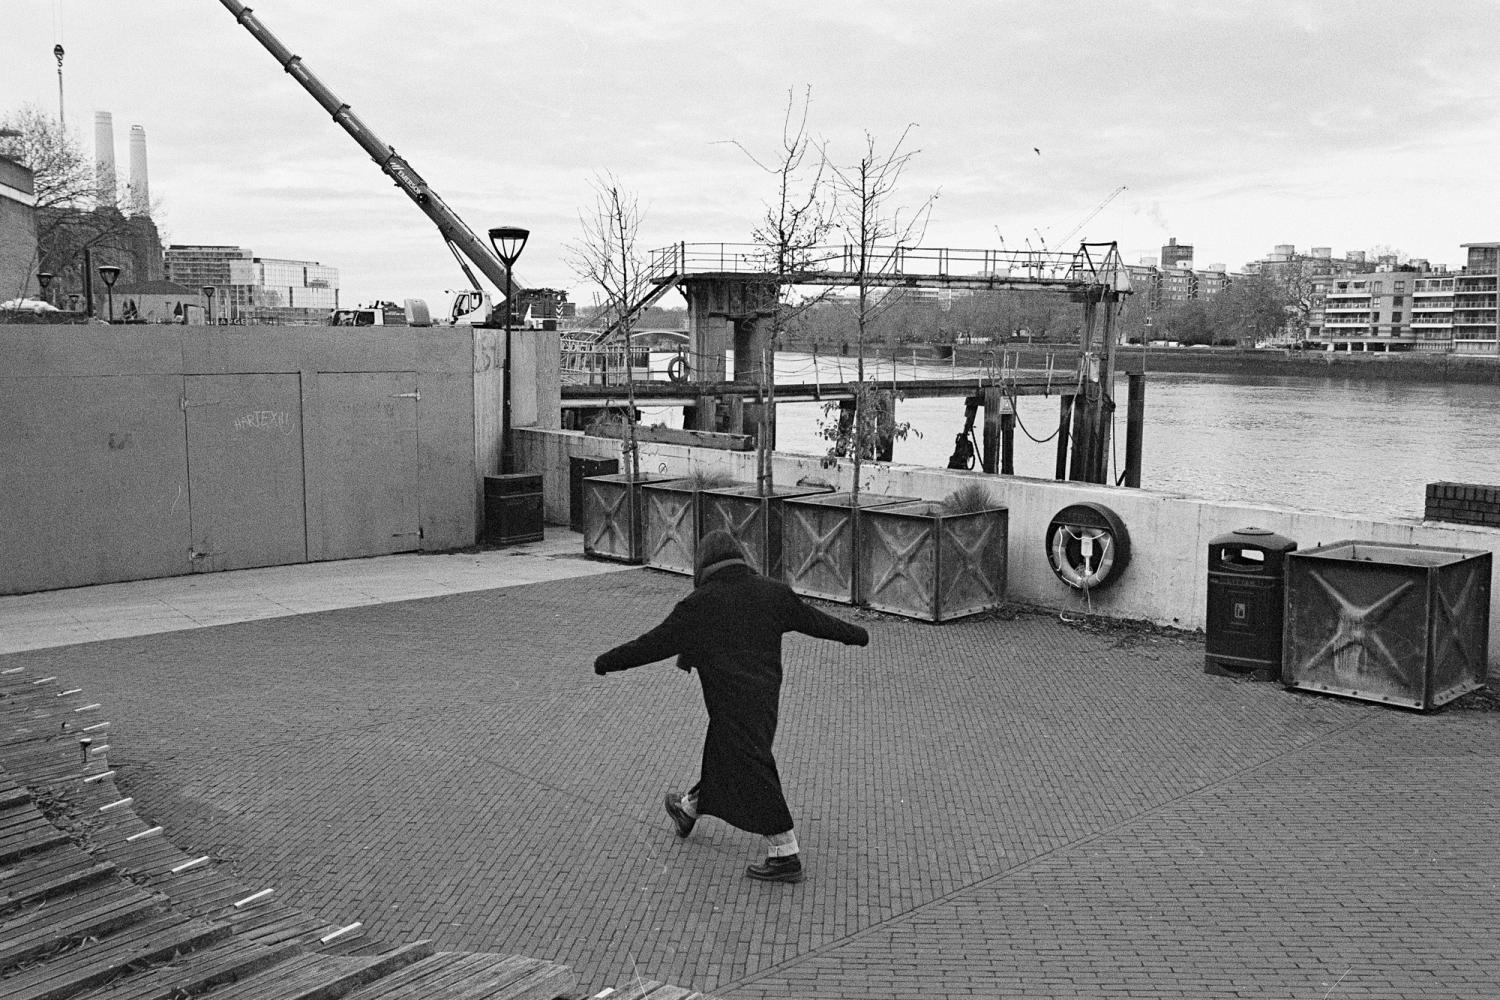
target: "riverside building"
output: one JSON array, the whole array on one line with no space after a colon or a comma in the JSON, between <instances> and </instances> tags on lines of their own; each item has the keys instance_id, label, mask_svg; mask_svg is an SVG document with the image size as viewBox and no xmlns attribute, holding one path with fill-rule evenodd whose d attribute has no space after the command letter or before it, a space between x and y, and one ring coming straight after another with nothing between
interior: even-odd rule
<instances>
[{"instance_id":1,"label":"riverside building","mask_svg":"<svg viewBox=\"0 0 1500 1000\"><path fill-rule=\"evenodd\" d=\"M1326 275L1312 278L1307 338L1332 351L1415 352L1500 357L1500 322L1497 318L1497 277L1500 273L1500 242L1464 244L1467 265L1458 271L1420 259L1400 264L1385 256L1363 273Z\"/></svg>"},{"instance_id":2,"label":"riverside building","mask_svg":"<svg viewBox=\"0 0 1500 1000\"><path fill-rule=\"evenodd\" d=\"M1463 244L1467 254L1466 268L1454 278L1453 295L1452 345L1454 354L1500 356L1500 321L1497 317L1497 279L1500 275L1500 242Z\"/></svg>"},{"instance_id":3,"label":"riverside building","mask_svg":"<svg viewBox=\"0 0 1500 1000\"><path fill-rule=\"evenodd\" d=\"M254 256L253 251L236 246L212 245L171 245L165 252L166 279L189 288L215 290L208 300L211 322L266 324L323 324L339 305L339 270L319 262Z\"/></svg>"}]
</instances>

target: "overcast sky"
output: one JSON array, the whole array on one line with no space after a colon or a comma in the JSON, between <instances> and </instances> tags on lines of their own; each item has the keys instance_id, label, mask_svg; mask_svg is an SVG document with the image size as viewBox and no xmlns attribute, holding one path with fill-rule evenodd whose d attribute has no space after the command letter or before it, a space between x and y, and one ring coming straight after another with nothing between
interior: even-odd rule
<instances>
[{"instance_id":1,"label":"overcast sky","mask_svg":"<svg viewBox=\"0 0 1500 1000\"><path fill-rule=\"evenodd\" d=\"M897 202L914 204L939 191L925 244L987 249L1062 240L1121 186L1126 187L1069 240L1118 241L1127 260L1156 255L1169 236L1196 247L1196 263L1238 269L1282 243L1347 250L1385 248L1458 266L1461 243L1500 239L1494 165L1500 162L1500 5L1491 0L1262 2L1010 2L579 0L254 0L255 15L479 232L504 223L530 227L534 236L516 272L529 284L565 287L584 303L595 296L568 268L564 245L579 239L592 178L608 170L638 196L645 213L640 244L747 241L773 185L729 139L769 157L777 147L788 91L812 87L811 128L839 163L858 159L866 131L887 148L911 122L913 158ZM0 113L31 103L55 114L59 103L53 45L63 43L66 124L91 151L95 111L112 111L121 176L128 172L130 126L148 133L151 190L166 243L239 244L262 256L313 259L340 269L344 303L423 297L437 310L462 277L434 227L217 0L0 0Z\"/></svg>"}]
</instances>

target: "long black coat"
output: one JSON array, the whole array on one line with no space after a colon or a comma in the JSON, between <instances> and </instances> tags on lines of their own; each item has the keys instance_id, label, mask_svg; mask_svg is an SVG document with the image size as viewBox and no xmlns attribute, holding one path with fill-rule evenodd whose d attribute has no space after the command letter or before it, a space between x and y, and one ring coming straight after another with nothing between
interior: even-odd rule
<instances>
[{"instance_id":1,"label":"long black coat","mask_svg":"<svg viewBox=\"0 0 1500 1000\"><path fill-rule=\"evenodd\" d=\"M596 662L596 669L615 672L679 655L679 667L698 670L709 718L698 791L698 812L718 817L747 832L769 835L790 831L794 825L785 801L772 749L777 724L782 671L781 636L789 630L848 644L867 645L867 630L832 617L804 603L787 585L762 577L745 565L730 565L712 574L674 609L660 625L635 640L604 653Z\"/></svg>"}]
</instances>

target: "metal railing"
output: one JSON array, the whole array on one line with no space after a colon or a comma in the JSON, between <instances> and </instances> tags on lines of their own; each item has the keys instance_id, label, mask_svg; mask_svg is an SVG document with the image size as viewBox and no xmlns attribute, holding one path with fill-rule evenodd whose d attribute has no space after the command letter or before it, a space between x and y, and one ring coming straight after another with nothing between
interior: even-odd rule
<instances>
[{"instance_id":1,"label":"metal railing","mask_svg":"<svg viewBox=\"0 0 1500 1000\"><path fill-rule=\"evenodd\" d=\"M651 251L648 279L657 283L693 274L727 274L762 277L794 283L799 279L824 283L856 283L862 274L875 284L894 281L1009 280L1109 286L1116 290L1128 290L1128 275L1115 244L1082 244L1076 252L1030 251L889 246L875 246L862 255L860 246L847 244L815 247L799 252L780 269L775 252L761 245L745 243L679 243Z\"/></svg>"}]
</instances>

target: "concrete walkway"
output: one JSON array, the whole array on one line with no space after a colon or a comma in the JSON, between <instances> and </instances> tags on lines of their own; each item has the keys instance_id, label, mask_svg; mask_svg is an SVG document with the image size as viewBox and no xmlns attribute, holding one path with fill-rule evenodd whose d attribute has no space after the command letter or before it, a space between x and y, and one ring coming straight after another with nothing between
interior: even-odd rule
<instances>
[{"instance_id":1,"label":"concrete walkway","mask_svg":"<svg viewBox=\"0 0 1500 1000\"><path fill-rule=\"evenodd\" d=\"M462 553L427 555L410 554L138 581L14 596L0 596L0 653L203 627L619 571L630 567L584 558L578 534L550 527L543 541Z\"/></svg>"},{"instance_id":2,"label":"concrete walkway","mask_svg":"<svg viewBox=\"0 0 1500 1000\"><path fill-rule=\"evenodd\" d=\"M589 669L595 653L654 624L689 587L684 578L578 560L579 537L563 531L532 552L408 558L309 566L0 600L1 669L19 664L82 688L109 710L116 780L173 840L331 921L359 921L391 947L429 936L443 949L512 951L571 965L592 991L636 974L737 998L992 997L1491 997L1500 978L1500 868L1492 843L1500 818L1500 716L1452 710L1425 715L1203 675L1201 640L1175 633L1101 626L1055 614L1001 613L935 626L833 607L871 629L872 645L858 650L790 636L778 755L810 874L800 886L764 886L741 877L760 840L706 819L686 842L673 837L660 796L693 780L705 719L695 679L664 663L598 679Z\"/></svg>"}]
</instances>

